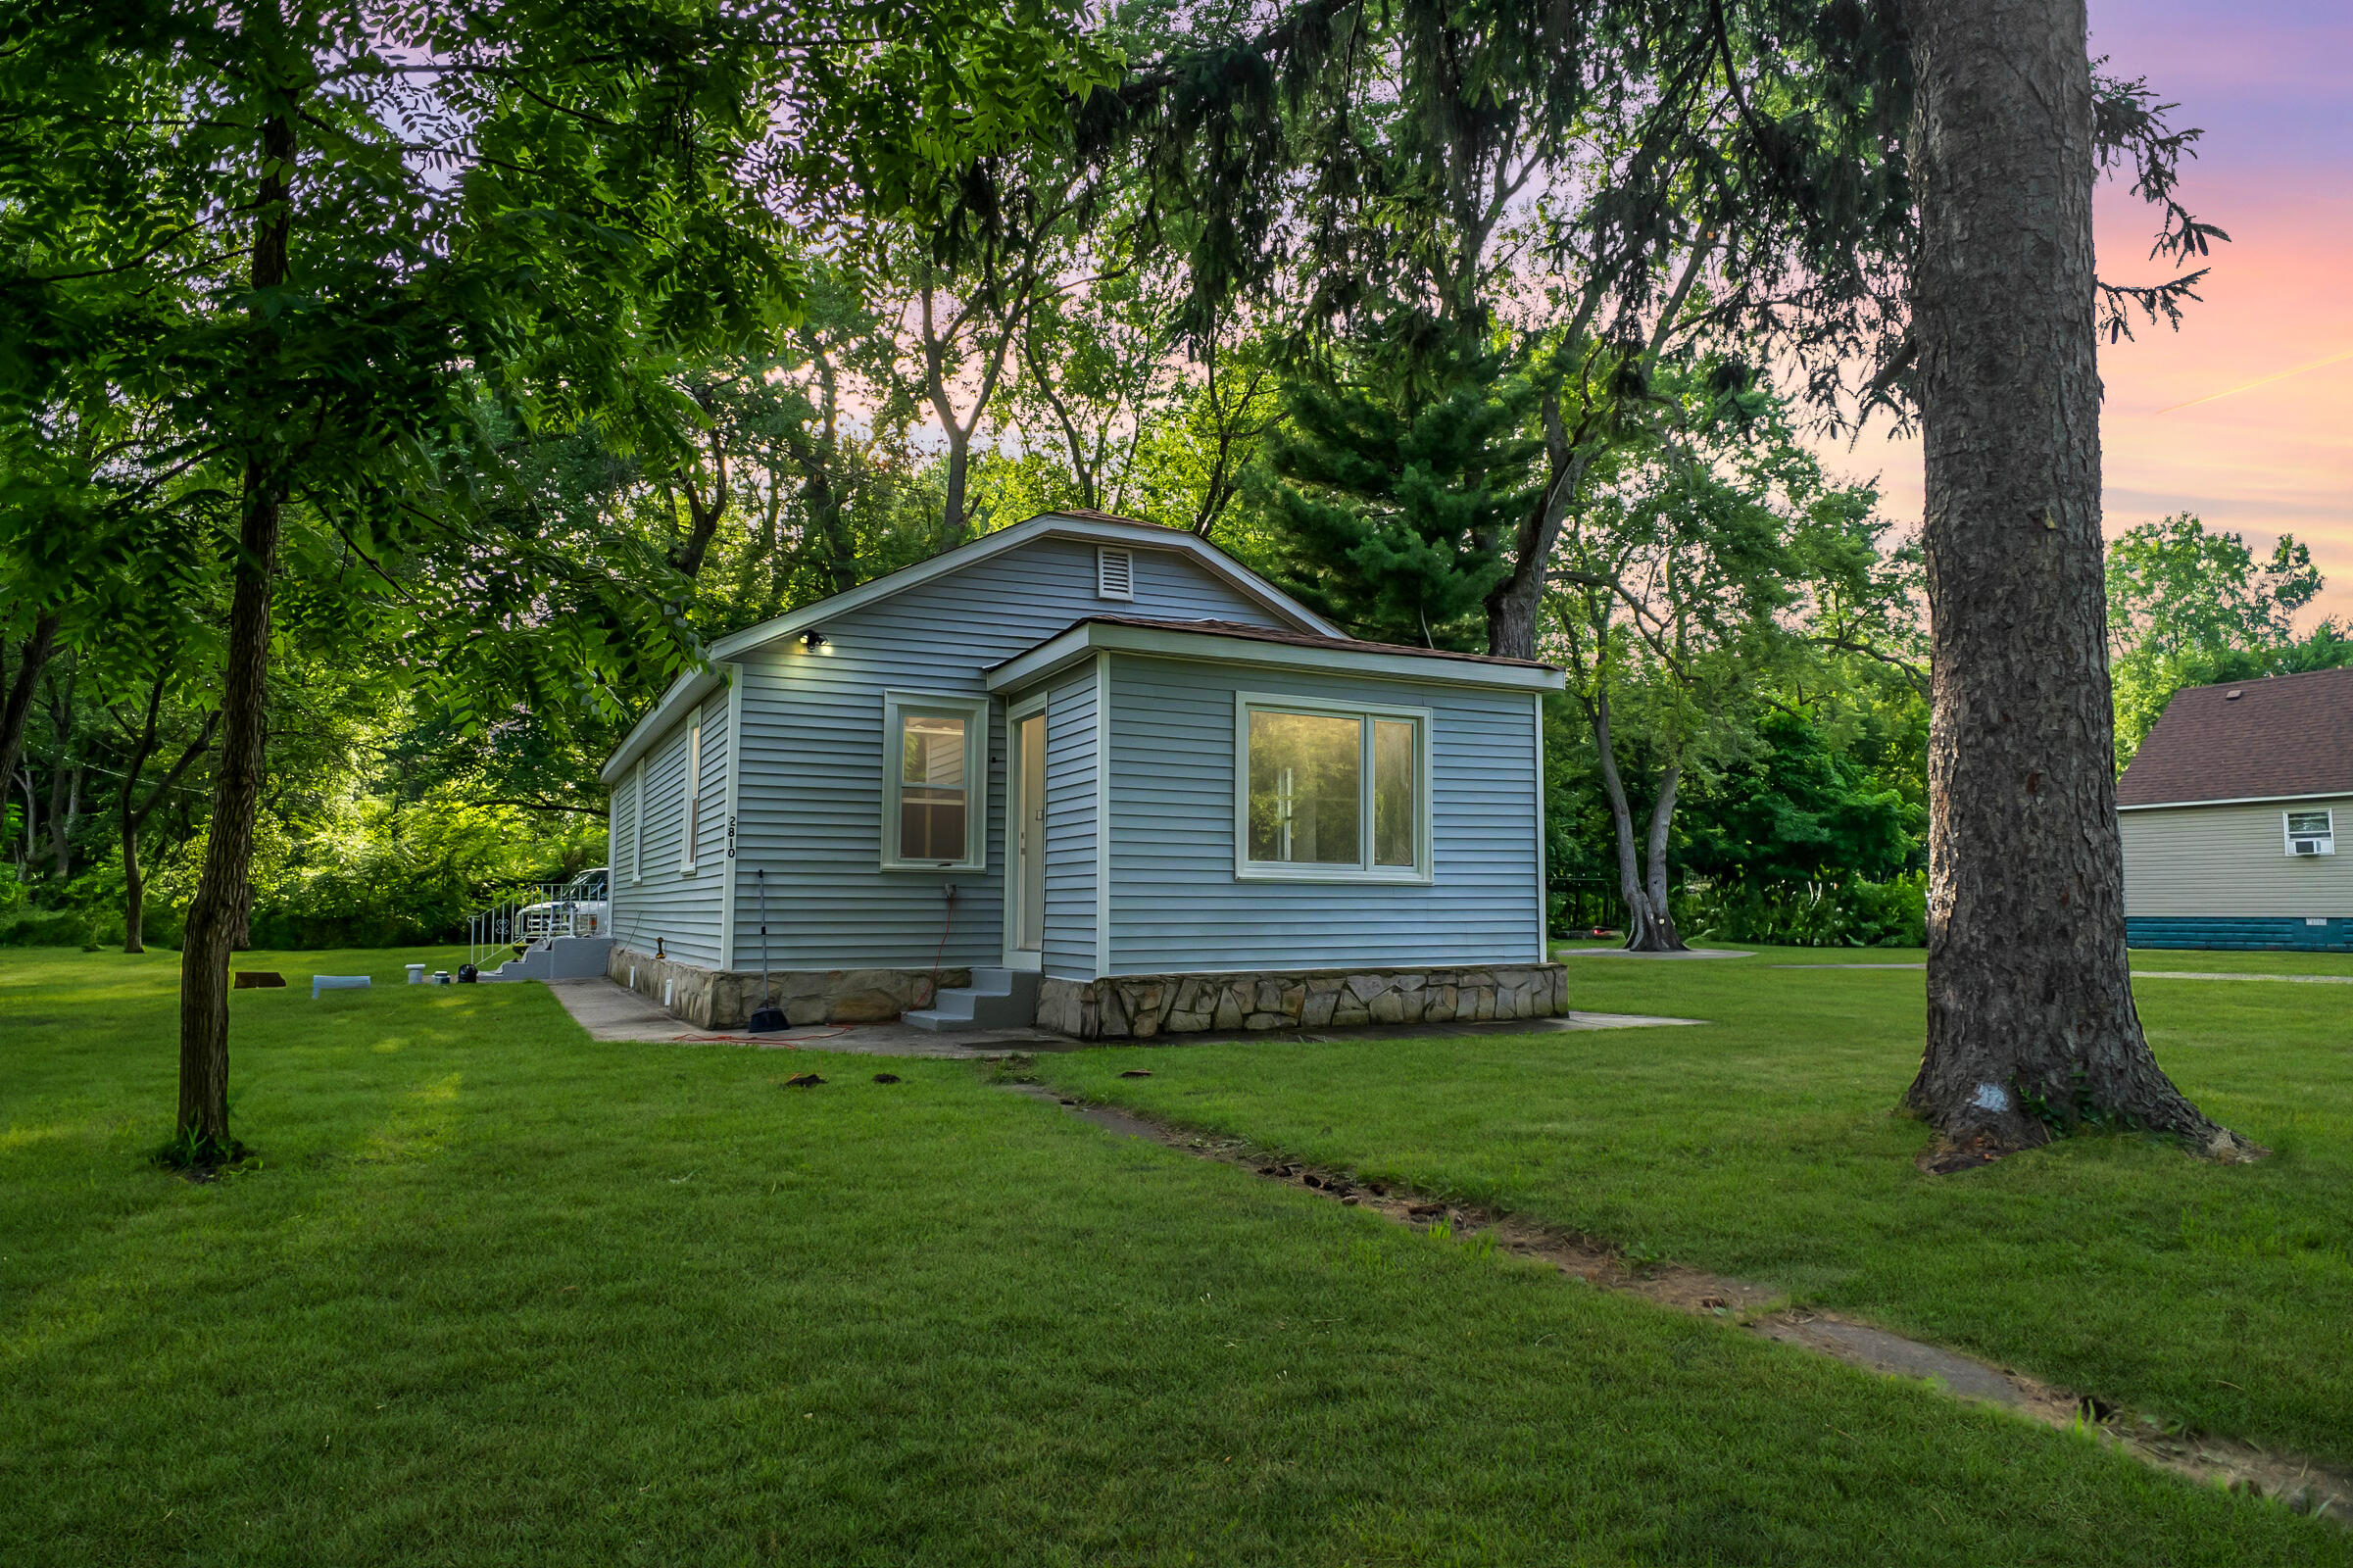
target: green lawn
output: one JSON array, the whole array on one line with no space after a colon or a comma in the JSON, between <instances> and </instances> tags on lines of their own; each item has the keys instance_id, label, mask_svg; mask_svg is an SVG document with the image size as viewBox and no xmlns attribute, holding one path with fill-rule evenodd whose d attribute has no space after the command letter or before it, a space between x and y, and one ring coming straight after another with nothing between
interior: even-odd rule
<instances>
[{"instance_id":1,"label":"green lawn","mask_svg":"<svg viewBox=\"0 0 2353 1568\"><path fill-rule=\"evenodd\" d=\"M1918 1063L1924 1011L1922 972L1778 968L1775 964L1917 959L1918 955L1759 950L1755 957L1657 962L1596 957L1569 959L1576 1007L1711 1019L1706 1027L1309 1046L1224 1045L1155 1054L1151 1080L1118 1080L1132 1053L1048 1057L1043 1069L1067 1089L1286 1150L1305 1158L1527 1215L1659 1256L1785 1288L1795 1300L1851 1312L2176 1422L2344 1462L2353 1456L2353 1001L2340 986L2144 980L2135 988L2160 1060L2207 1110L2277 1152L2252 1167L2214 1167L2138 1137L2083 1138L1950 1178L1921 1175L1912 1160L1929 1139L1921 1124L1889 1113ZM2146 968L2194 968L2270 955L2141 955Z\"/></svg>"},{"instance_id":2,"label":"green lawn","mask_svg":"<svg viewBox=\"0 0 2353 1568\"><path fill-rule=\"evenodd\" d=\"M30 1563L2353 1563L2353 1537L2260 1501L2185 1485L2066 1435L1592 1289L1477 1245L1431 1238L1159 1146L1115 1139L955 1063L587 1042L540 987L236 994L236 1126L261 1167L199 1187L152 1168L172 1099L172 958L17 952L0 958L0 1558ZM1397 1118L1411 1050L1160 1052L1151 1088L1190 1111L1245 1080L1313 1066ZM1503 1147L1445 1056L1417 1088L1455 1109L1427 1133L1463 1140L1469 1160ZM1552 1093L1558 1046L1456 1046ZM279 956L290 981L320 968L396 975L401 955ZM1583 1059L1693 1051L1690 1038L1584 1036ZM1106 1051L1053 1062L1091 1083L1136 1054ZM1645 1141L1654 1113L1631 1102L1619 1149ZM780 1081L812 1066L830 1081L809 1092Z\"/></svg>"}]
</instances>

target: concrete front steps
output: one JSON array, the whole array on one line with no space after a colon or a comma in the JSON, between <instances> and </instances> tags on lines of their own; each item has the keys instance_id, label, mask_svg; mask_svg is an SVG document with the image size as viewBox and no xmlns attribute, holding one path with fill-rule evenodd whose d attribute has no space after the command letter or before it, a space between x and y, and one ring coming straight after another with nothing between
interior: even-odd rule
<instances>
[{"instance_id":1,"label":"concrete front steps","mask_svg":"<svg viewBox=\"0 0 2353 1568\"><path fill-rule=\"evenodd\" d=\"M1030 1026L1035 1022L1041 976L1035 971L975 967L970 987L947 988L937 994L932 1007L904 1013L905 1023L933 1032Z\"/></svg>"},{"instance_id":2,"label":"concrete front steps","mask_svg":"<svg viewBox=\"0 0 2353 1568\"><path fill-rule=\"evenodd\" d=\"M525 953L502 964L497 970L485 970L478 976L480 982L593 978L605 975L613 939L609 937L561 937L534 942Z\"/></svg>"}]
</instances>

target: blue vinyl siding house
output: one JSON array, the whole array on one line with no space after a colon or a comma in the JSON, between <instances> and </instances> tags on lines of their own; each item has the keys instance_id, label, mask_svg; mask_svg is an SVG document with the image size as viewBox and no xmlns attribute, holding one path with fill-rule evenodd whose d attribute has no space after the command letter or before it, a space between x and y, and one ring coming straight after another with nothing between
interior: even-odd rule
<instances>
[{"instance_id":1,"label":"blue vinyl siding house","mask_svg":"<svg viewBox=\"0 0 2353 1568\"><path fill-rule=\"evenodd\" d=\"M1562 1008L1559 967L1546 962L1542 868L1541 696L1563 682L1548 665L1359 643L1194 535L1094 514L1047 514L717 642L709 666L678 681L611 758L613 975L702 1025L729 1026L771 999L795 1021L1032 1022L1089 1037L1414 1019L1543 1015Z\"/></svg>"}]
</instances>

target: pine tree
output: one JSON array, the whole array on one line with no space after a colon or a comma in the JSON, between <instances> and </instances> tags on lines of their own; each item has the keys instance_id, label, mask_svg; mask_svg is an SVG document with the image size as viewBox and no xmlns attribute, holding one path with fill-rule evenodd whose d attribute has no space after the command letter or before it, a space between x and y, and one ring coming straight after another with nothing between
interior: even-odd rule
<instances>
[{"instance_id":1,"label":"pine tree","mask_svg":"<svg viewBox=\"0 0 2353 1568\"><path fill-rule=\"evenodd\" d=\"M1426 391L1393 354L1368 356L1347 384L1324 377L1301 378L1286 388L1286 421L1270 434L1260 499L1280 527L1279 576L1303 600L1372 640L1470 651L1485 648L1485 601L1510 568L1503 549L1530 503L1541 443L1528 434L1534 393L1525 378L1509 374L1495 356L1484 356Z\"/></svg>"}]
</instances>

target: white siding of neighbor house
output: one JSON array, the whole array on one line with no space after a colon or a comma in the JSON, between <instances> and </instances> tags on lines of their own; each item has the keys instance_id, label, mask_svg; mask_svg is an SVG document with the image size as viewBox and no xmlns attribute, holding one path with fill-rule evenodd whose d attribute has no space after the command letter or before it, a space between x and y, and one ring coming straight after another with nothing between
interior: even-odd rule
<instances>
[{"instance_id":1,"label":"white siding of neighbor house","mask_svg":"<svg viewBox=\"0 0 2353 1568\"><path fill-rule=\"evenodd\" d=\"M1094 662L1050 689L1047 716L1046 920L1041 956L1041 972L1060 979L1094 978L1098 906L1097 844L1098 787Z\"/></svg>"},{"instance_id":2,"label":"white siding of neighbor house","mask_svg":"<svg viewBox=\"0 0 2353 1568\"><path fill-rule=\"evenodd\" d=\"M2184 806L2121 811L2127 912L2132 917L2267 916L2276 917L2353 916L2353 798L2242 805ZM2282 814L2290 810L2333 810L2337 854L2300 858L2287 855Z\"/></svg>"},{"instance_id":3,"label":"white siding of neighbor house","mask_svg":"<svg viewBox=\"0 0 2353 1568\"><path fill-rule=\"evenodd\" d=\"M740 663L735 968L760 965L755 871L767 870L771 965L781 968L922 967L996 964L1003 960L1005 708L993 702L988 724L986 870L881 870L885 691L985 697L985 669L1094 614L1227 619L1273 626L1284 622L1193 561L1172 553L1137 547L1133 601L1098 598L1094 543L1049 536L818 623L825 645L812 653L796 640L746 654ZM951 926L943 888L957 889ZM1069 882L1063 880L1060 908L1068 916ZM1049 850L1050 902L1056 869Z\"/></svg>"},{"instance_id":4,"label":"white siding of neighbor house","mask_svg":"<svg viewBox=\"0 0 2353 1568\"><path fill-rule=\"evenodd\" d=\"M1534 694L1119 655L1109 658L1111 974L1430 963L1527 963L1540 957L1542 855ZM1433 877L1429 883L1297 883L1235 878L1236 691L1424 709L1431 710Z\"/></svg>"},{"instance_id":5,"label":"white siding of neighbor house","mask_svg":"<svg viewBox=\"0 0 2353 1568\"><path fill-rule=\"evenodd\" d=\"M611 851L613 932L622 945L651 954L660 940L669 956L714 967L720 960L730 746L727 694L723 689L690 711L647 753L642 881L632 882L632 842L627 833L635 798L634 770L615 787L614 835ZM699 710L703 721L702 767L703 808L697 844L697 865L691 873L682 867L686 769L692 721Z\"/></svg>"}]
</instances>

